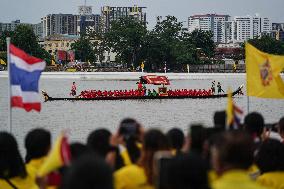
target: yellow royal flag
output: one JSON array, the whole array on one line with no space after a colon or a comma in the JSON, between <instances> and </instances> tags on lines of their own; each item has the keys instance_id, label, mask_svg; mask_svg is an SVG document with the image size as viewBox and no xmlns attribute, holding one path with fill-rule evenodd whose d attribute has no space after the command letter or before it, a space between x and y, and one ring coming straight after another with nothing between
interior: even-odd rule
<instances>
[{"instance_id":1,"label":"yellow royal flag","mask_svg":"<svg viewBox=\"0 0 284 189\"><path fill-rule=\"evenodd\" d=\"M246 63L247 85L247 96L253 96L263 98L284 98L284 83L279 73L284 69L284 56L274 55L262 52L250 44L246 42Z\"/></svg>"},{"instance_id":2,"label":"yellow royal flag","mask_svg":"<svg viewBox=\"0 0 284 189\"><path fill-rule=\"evenodd\" d=\"M65 165L67 165L69 164L71 159L70 148L66 136L62 134L56 141L55 144L50 152L47 157L45 161L38 171L37 176L42 177L43 177L52 172Z\"/></svg>"},{"instance_id":3,"label":"yellow royal flag","mask_svg":"<svg viewBox=\"0 0 284 189\"><path fill-rule=\"evenodd\" d=\"M234 106L232 96L232 92L230 88L229 87L228 94L228 100L226 112L226 125L229 126L233 123L234 119Z\"/></svg>"},{"instance_id":4,"label":"yellow royal flag","mask_svg":"<svg viewBox=\"0 0 284 189\"><path fill-rule=\"evenodd\" d=\"M1 59L0 60L0 64L2 65L6 65L6 62Z\"/></svg>"}]
</instances>

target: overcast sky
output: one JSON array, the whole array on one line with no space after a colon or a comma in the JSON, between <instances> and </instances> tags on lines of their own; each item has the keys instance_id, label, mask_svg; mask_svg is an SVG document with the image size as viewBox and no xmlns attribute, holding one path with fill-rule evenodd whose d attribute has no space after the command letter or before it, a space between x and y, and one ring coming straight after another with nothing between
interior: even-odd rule
<instances>
[{"instance_id":1,"label":"overcast sky","mask_svg":"<svg viewBox=\"0 0 284 189\"><path fill-rule=\"evenodd\" d=\"M232 16L254 15L256 12L262 16L269 17L272 22L284 22L284 0L87 0L87 5L93 6L93 13L100 14L100 7L105 5L116 6L131 6L135 5L148 7L146 8L147 15L147 19L151 28L156 23L156 16L161 15L161 16L172 15L177 17L181 21L186 21L188 17L194 14L203 14L207 13L228 14ZM23 22L28 23L39 23L41 17L51 13L68 13L77 14L77 6L84 4L84 0L0 0L0 22L10 22L13 20L19 19Z\"/></svg>"}]
</instances>

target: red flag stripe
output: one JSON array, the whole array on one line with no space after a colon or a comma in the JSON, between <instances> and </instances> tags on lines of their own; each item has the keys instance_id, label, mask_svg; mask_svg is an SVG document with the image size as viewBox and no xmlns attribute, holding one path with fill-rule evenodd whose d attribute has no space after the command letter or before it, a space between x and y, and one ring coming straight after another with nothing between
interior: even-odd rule
<instances>
[{"instance_id":1,"label":"red flag stripe","mask_svg":"<svg viewBox=\"0 0 284 189\"><path fill-rule=\"evenodd\" d=\"M11 107L14 107L23 108L27 111L35 110L39 112L40 112L41 108L41 104L40 102L36 103L25 103L23 102L23 98L19 96L12 96L11 99Z\"/></svg>"}]
</instances>

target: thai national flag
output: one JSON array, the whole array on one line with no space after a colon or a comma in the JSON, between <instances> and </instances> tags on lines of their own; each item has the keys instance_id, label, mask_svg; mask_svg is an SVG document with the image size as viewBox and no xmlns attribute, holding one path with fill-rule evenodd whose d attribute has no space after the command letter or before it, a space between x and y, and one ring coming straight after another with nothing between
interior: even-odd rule
<instances>
[{"instance_id":1,"label":"thai national flag","mask_svg":"<svg viewBox=\"0 0 284 189\"><path fill-rule=\"evenodd\" d=\"M25 52L11 44L10 45L10 62L9 66L10 70L11 98L11 107L18 107L23 108L27 111L31 111L33 109L37 111L41 111L41 103L40 98L38 93L38 89L39 81L41 73L45 68L46 64L45 61L27 54Z\"/></svg>"}]
</instances>

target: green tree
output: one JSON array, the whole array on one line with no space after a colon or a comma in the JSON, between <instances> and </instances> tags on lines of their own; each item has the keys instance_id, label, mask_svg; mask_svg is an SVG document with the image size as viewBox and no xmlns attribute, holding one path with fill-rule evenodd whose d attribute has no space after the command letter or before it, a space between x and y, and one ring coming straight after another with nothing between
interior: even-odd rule
<instances>
[{"instance_id":1,"label":"green tree","mask_svg":"<svg viewBox=\"0 0 284 189\"><path fill-rule=\"evenodd\" d=\"M50 54L43 49L38 43L38 39L34 33L32 27L27 25L18 25L14 32L7 31L2 33L0 41L1 51L6 51L6 37L11 37L11 43L23 50L27 53L33 56L43 59L48 63L52 62L51 61L51 57Z\"/></svg>"},{"instance_id":2,"label":"green tree","mask_svg":"<svg viewBox=\"0 0 284 189\"><path fill-rule=\"evenodd\" d=\"M140 22L129 17L124 17L120 19L111 23L111 27L109 31L105 35L106 42L108 47L113 51L117 53L117 60L125 64L128 69L131 66L138 67L143 59L143 54L142 56L144 42L147 30L144 24Z\"/></svg>"},{"instance_id":3,"label":"green tree","mask_svg":"<svg viewBox=\"0 0 284 189\"><path fill-rule=\"evenodd\" d=\"M90 38L86 35L81 35L79 39L74 43L71 45L71 49L75 51L75 57L77 60L81 60L81 61L85 62L89 61L94 62L96 61L96 57L95 52L93 48L93 44L91 43Z\"/></svg>"},{"instance_id":4,"label":"green tree","mask_svg":"<svg viewBox=\"0 0 284 189\"><path fill-rule=\"evenodd\" d=\"M157 58L154 59L158 62L153 63L158 67L155 67L161 70L164 66L164 62L165 63L167 64L167 68L173 69L176 67L177 59L176 61L177 51L181 50L177 47L181 47L180 40L180 36L182 28L182 23L177 21L177 18L173 16L167 16L166 19L161 22L157 24L153 30L153 33L156 38L154 39L159 45L160 50L157 52L160 53L155 55ZM153 49L149 48L148 50L150 51Z\"/></svg>"},{"instance_id":5,"label":"green tree","mask_svg":"<svg viewBox=\"0 0 284 189\"><path fill-rule=\"evenodd\" d=\"M106 51L110 51L110 49L107 44L105 33L101 31L93 31L91 30L87 32L89 39L93 41L92 45L96 55L98 55L98 60L101 64L105 58L104 55Z\"/></svg>"},{"instance_id":6,"label":"green tree","mask_svg":"<svg viewBox=\"0 0 284 189\"><path fill-rule=\"evenodd\" d=\"M214 56L215 48L216 48L213 39L213 33L210 31L195 30L189 35L191 36L191 40L194 45L197 49L198 51L199 57L204 57L202 58L208 59L212 58Z\"/></svg>"},{"instance_id":7,"label":"green tree","mask_svg":"<svg viewBox=\"0 0 284 189\"><path fill-rule=\"evenodd\" d=\"M266 35L259 38L257 38L248 40L248 42L260 50L267 53L278 55L284 55L284 42L278 41L275 39L269 36L266 36ZM243 47L244 49L244 44Z\"/></svg>"}]
</instances>

